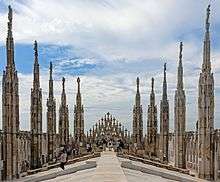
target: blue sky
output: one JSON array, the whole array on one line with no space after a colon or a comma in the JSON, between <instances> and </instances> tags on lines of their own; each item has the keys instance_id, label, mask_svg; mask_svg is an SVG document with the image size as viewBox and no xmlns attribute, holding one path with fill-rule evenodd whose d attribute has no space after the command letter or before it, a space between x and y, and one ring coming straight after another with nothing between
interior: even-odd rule
<instances>
[{"instance_id":1,"label":"blue sky","mask_svg":"<svg viewBox=\"0 0 220 182\"><path fill-rule=\"evenodd\" d=\"M79 75L82 80L82 93L85 111L86 130L90 127L108 111L130 129L132 125L132 111L135 95L135 85L136 77L140 76L141 86L141 93L144 116L144 126L146 126L146 114L149 101L150 84L151 76L155 77L156 100L159 112L159 102L161 98L163 62L167 62L168 68L168 87L170 106L170 125L172 131L173 125L173 103L176 84L176 71L180 40L184 43L183 57L184 69L184 82L187 98L187 130L194 129L197 118L197 91L198 79L202 62L202 51L206 10L207 5L211 2L211 29L212 51L212 66L215 77L215 126L219 128L220 124L220 83L218 79L220 75L220 10L220 1L172 0L165 1L161 0L114 0L110 1L104 0L85 1L77 0L32 0L12 1L0 0L0 67L1 73L5 66L5 41L7 30L7 7L10 2L14 11L13 22L13 31L15 43L15 60L17 69L19 73L20 105L20 117L21 129L29 130L30 124L30 90L32 86L33 50L33 41L37 39L39 46L39 59L41 70L41 86L43 90L43 119L44 131L46 127L46 101L48 93L48 65L51 60L54 65L54 89L58 109L60 104L61 80L64 75L67 80L67 96L70 113L71 127L73 122L73 107L75 102L76 84L76 79Z\"/></svg>"}]
</instances>

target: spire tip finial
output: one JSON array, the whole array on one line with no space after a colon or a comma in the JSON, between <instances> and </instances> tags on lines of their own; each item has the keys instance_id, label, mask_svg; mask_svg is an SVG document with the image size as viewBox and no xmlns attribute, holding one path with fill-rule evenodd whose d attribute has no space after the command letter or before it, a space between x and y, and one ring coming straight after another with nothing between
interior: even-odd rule
<instances>
[{"instance_id":1,"label":"spire tip finial","mask_svg":"<svg viewBox=\"0 0 220 182\"><path fill-rule=\"evenodd\" d=\"M78 86L78 93L80 93L80 78L78 76L77 80Z\"/></svg>"},{"instance_id":2,"label":"spire tip finial","mask_svg":"<svg viewBox=\"0 0 220 182\"><path fill-rule=\"evenodd\" d=\"M152 90L153 92L154 88L154 78L152 76L152 80L151 78L152 82L151 84Z\"/></svg>"},{"instance_id":3,"label":"spire tip finial","mask_svg":"<svg viewBox=\"0 0 220 182\"><path fill-rule=\"evenodd\" d=\"M65 88L65 78L63 76L62 81L63 91Z\"/></svg>"},{"instance_id":4,"label":"spire tip finial","mask_svg":"<svg viewBox=\"0 0 220 182\"><path fill-rule=\"evenodd\" d=\"M10 5L8 7L9 12L8 13L8 17L10 23L12 20L12 9Z\"/></svg>"},{"instance_id":5,"label":"spire tip finial","mask_svg":"<svg viewBox=\"0 0 220 182\"><path fill-rule=\"evenodd\" d=\"M137 92L139 92L139 87L140 81L138 76L136 80L137 86Z\"/></svg>"},{"instance_id":6,"label":"spire tip finial","mask_svg":"<svg viewBox=\"0 0 220 182\"><path fill-rule=\"evenodd\" d=\"M209 24L210 13L210 9L211 5L209 4L207 8L206 22L206 31L209 31L210 23Z\"/></svg>"},{"instance_id":7,"label":"spire tip finial","mask_svg":"<svg viewBox=\"0 0 220 182\"><path fill-rule=\"evenodd\" d=\"M164 66L164 82L166 82L166 73L167 67L167 63L165 61Z\"/></svg>"},{"instance_id":8,"label":"spire tip finial","mask_svg":"<svg viewBox=\"0 0 220 182\"><path fill-rule=\"evenodd\" d=\"M50 71L52 71L52 62L50 60Z\"/></svg>"},{"instance_id":9,"label":"spire tip finial","mask_svg":"<svg viewBox=\"0 0 220 182\"><path fill-rule=\"evenodd\" d=\"M37 41L35 39L34 44L34 46L35 56L37 52Z\"/></svg>"},{"instance_id":10,"label":"spire tip finial","mask_svg":"<svg viewBox=\"0 0 220 182\"><path fill-rule=\"evenodd\" d=\"M136 80L137 84L138 86L139 84L139 78L138 76Z\"/></svg>"},{"instance_id":11,"label":"spire tip finial","mask_svg":"<svg viewBox=\"0 0 220 182\"><path fill-rule=\"evenodd\" d=\"M50 62L50 69L49 67L50 71L50 78L52 81L52 68L53 70L52 62Z\"/></svg>"},{"instance_id":12,"label":"spire tip finial","mask_svg":"<svg viewBox=\"0 0 220 182\"><path fill-rule=\"evenodd\" d=\"M182 60L182 54L183 48L183 44L184 43L180 42L180 48L179 59Z\"/></svg>"},{"instance_id":13,"label":"spire tip finial","mask_svg":"<svg viewBox=\"0 0 220 182\"><path fill-rule=\"evenodd\" d=\"M78 76L77 81L79 84L80 82L80 78Z\"/></svg>"}]
</instances>

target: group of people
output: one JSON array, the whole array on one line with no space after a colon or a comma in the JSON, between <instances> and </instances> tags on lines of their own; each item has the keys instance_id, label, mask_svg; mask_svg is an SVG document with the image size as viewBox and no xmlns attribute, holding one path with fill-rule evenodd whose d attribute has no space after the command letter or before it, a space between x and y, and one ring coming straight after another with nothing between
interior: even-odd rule
<instances>
[{"instance_id":1,"label":"group of people","mask_svg":"<svg viewBox=\"0 0 220 182\"><path fill-rule=\"evenodd\" d=\"M61 146L59 149L57 158L60 162L60 166L64 171L65 167L64 167L68 160L68 156L72 154L75 155L79 152L78 151L77 148L71 148L67 146ZM123 147L124 149L124 144L122 140L118 139L117 141L113 140L107 140L103 139L103 140L98 142L99 145L98 146L102 148L104 150L108 149L110 152L110 150L114 150L116 152L122 152ZM87 143L86 146L86 151L89 153L93 152L91 143Z\"/></svg>"},{"instance_id":2,"label":"group of people","mask_svg":"<svg viewBox=\"0 0 220 182\"><path fill-rule=\"evenodd\" d=\"M124 144L122 140L120 139L116 140L108 139L103 139L101 140L96 142L97 147L98 147L103 150L106 151L104 150L109 150L109 151L113 150L117 152L121 152L124 147Z\"/></svg>"}]
</instances>

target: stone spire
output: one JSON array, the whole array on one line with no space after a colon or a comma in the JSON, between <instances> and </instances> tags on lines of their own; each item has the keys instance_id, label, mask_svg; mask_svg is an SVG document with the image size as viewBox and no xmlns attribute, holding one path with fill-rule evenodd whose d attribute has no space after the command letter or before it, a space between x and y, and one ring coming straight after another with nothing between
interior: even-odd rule
<instances>
[{"instance_id":1,"label":"stone spire","mask_svg":"<svg viewBox=\"0 0 220 182\"><path fill-rule=\"evenodd\" d=\"M210 13L210 4L207 9L206 26L206 30L203 51L203 57L202 72L200 73L199 82L198 113L198 162L199 160L198 169L198 174L200 178L211 180L214 178L214 145L213 141L214 123L214 80L213 73L211 73L210 49L210 40L209 29L210 25L209 21Z\"/></svg>"},{"instance_id":2,"label":"stone spire","mask_svg":"<svg viewBox=\"0 0 220 182\"><path fill-rule=\"evenodd\" d=\"M204 39L203 54L203 58L202 71L205 72L209 73L211 72L211 68L210 53L210 36L209 29L210 25L209 21L210 13L210 5L208 5L207 10L206 23L205 27L206 27L205 37Z\"/></svg>"},{"instance_id":3,"label":"stone spire","mask_svg":"<svg viewBox=\"0 0 220 182\"><path fill-rule=\"evenodd\" d=\"M177 89L179 90L183 90L183 73L182 58L183 44L184 43L180 42L180 46L179 59L178 73L177 78Z\"/></svg>"},{"instance_id":4,"label":"stone spire","mask_svg":"<svg viewBox=\"0 0 220 182\"><path fill-rule=\"evenodd\" d=\"M53 91L53 82L52 73L53 65L52 67L52 62L50 62L50 66L49 79L49 98L53 99L54 96Z\"/></svg>"},{"instance_id":5,"label":"stone spire","mask_svg":"<svg viewBox=\"0 0 220 182\"><path fill-rule=\"evenodd\" d=\"M8 6L9 11L8 14L8 32L6 41L7 53L7 67L10 68L15 69L14 56L14 43L12 31L12 10L11 6Z\"/></svg>"},{"instance_id":6,"label":"stone spire","mask_svg":"<svg viewBox=\"0 0 220 182\"><path fill-rule=\"evenodd\" d=\"M151 157L156 157L157 155L157 106L155 105L155 101L154 84L154 78L152 78L151 88L150 101L150 105L148 105L148 112L147 129L147 146L145 148L146 153Z\"/></svg>"},{"instance_id":7,"label":"stone spire","mask_svg":"<svg viewBox=\"0 0 220 182\"><path fill-rule=\"evenodd\" d=\"M166 74L166 62L164 65L164 74L163 87L163 93L162 98L165 102L167 99L167 87Z\"/></svg>"},{"instance_id":8,"label":"stone spire","mask_svg":"<svg viewBox=\"0 0 220 182\"><path fill-rule=\"evenodd\" d=\"M38 47L37 42L35 39L34 46L34 76L33 85L33 89L39 89L40 87L39 74L39 70L38 55Z\"/></svg>"},{"instance_id":9,"label":"stone spire","mask_svg":"<svg viewBox=\"0 0 220 182\"><path fill-rule=\"evenodd\" d=\"M3 136L3 148L2 155L4 163L3 168L3 180L11 180L17 178L19 174L18 161L18 140L17 135L19 131L19 100L18 81L17 72L15 67L14 58L14 43L12 33L12 9L9 5L8 22L8 32L6 42L6 46L7 62L6 71L3 72L2 89L2 128L4 133Z\"/></svg>"},{"instance_id":10,"label":"stone spire","mask_svg":"<svg viewBox=\"0 0 220 182\"><path fill-rule=\"evenodd\" d=\"M142 110L142 106L140 100L141 100L140 96L139 85L139 80L138 76L136 81L137 89L135 100L135 104L133 110L133 145L139 149L143 148L143 121Z\"/></svg>"},{"instance_id":11,"label":"stone spire","mask_svg":"<svg viewBox=\"0 0 220 182\"><path fill-rule=\"evenodd\" d=\"M35 41L34 44L34 64L33 77L34 75L33 83L33 87L31 90L31 168L33 169L40 168L42 165L41 161L42 153L42 91L40 87L39 74L38 52L37 45L37 41Z\"/></svg>"},{"instance_id":12,"label":"stone spire","mask_svg":"<svg viewBox=\"0 0 220 182\"><path fill-rule=\"evenodd\" d=\"M136 97L136 101L135 99L136 106L139 106L140 104L140 96L139 85L140 87L139 81L139 77L137 77L136 84L137 88Z\"/></svg>"},{"instance_id":13,"label":"stone spire","mask_svg":"<svg viewBox=\"0 0 220 182\"><path fill-rule=\"evenodd\" d=\"M52 69L52 62L50 62L50 67L49 84L49 96L47 100L47 125L48 143L48 160L51 161L54 157L54 153L56 145L56 125L56 103L53 92L53 86Z\"/></svg>"},{"instance_id":14,"label":"stone spire","mask_svg":"<svg viewBox=\"0 0 220 182\"><path fill-rule=\"evenodd\" d=\"M62 92L61 101L61 105L66 105L66 99L65 86L65 79L63 76L62 81Z\"/></svg>"},{"instance_id":15,"label":"stone spire","mask_svg":"<svg viewBox=\"0 0 220 182\"><path fill-rule=\"evenodd\" d=\"M80 88L80 79L78 76L77 81L77 90L76 101L76 105L74 107L74 131L75 141L82 143L84 143L84 111L82 103Z\"/></svg>"},{"instance_id":16,"label":"stone spire","mask_svg":"<svg viewBox=\"0 0 220 182\"><path fill-rule=\"evenodd\" d=\"M164 163L168 163L168 149L169 131L169 103L167 99L167 89L166 72L166 62L164 65L164 73L163 90L162 99L160 103L160 140L159 145L160 161Z\"/></svg>"},{"instance_id":17,"label":"stone spire","mask_svg":"<svg viewBox=\"0 0 220 182\"><path fill-rule=\"evenodd\" d=\"M68 104L67 106L66 101L65 84L65 79L63 76L62 83L62 87L61 104L59 110L59 127L60 143L62 145L67 145L69 142L69 119Z\"/></svg>"},{"instance_id":18,"label":"stone spire","mask_svg":"<svg viewBox=\"0 0 220 182\"><path fill-rule=\"evenodd\" d=\"M80 86L80 78L78 76L77 80L77 83L78 87L76 88L78 88L77 92L77 96L76 101L77 99L77 105L81 105L81 99Z\"/></svg>"},{"instance_id":19,"label":"stone spire","mask_svg":"<svg viewBox=\"0 0 220 182\"><path fill-rule=\"evenodd\" d=\"M185 135L186 136L185 130L186 120L185 116L186 110L186 104L185 106L186 101L185 96L185 92L183 88L183 74L182 57L182 53L183 45L181 41L180 45L179 62L177 80L177 88L175 92L174 109L174 133L175 147L174 151L175 163L175 167L182 168L186 168L186 157L185 159L186 153Z\"/></svg>"}]
</instances>

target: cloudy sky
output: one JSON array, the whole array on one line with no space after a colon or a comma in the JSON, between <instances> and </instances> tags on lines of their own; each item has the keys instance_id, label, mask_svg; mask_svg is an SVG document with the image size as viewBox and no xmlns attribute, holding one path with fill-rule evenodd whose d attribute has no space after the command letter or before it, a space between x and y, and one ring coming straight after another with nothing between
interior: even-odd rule
<instances>
[{"instance_id":1,"label":"cloudy sky","mask_svg":"<svg viewBox=\"0 0 220 182\"><path fill-rule=\"evenodd\" d=\"M187 99L187 130L194 129L197 118L197 94L198 79L202 62L202 51L206 10L207 5L211 2L211 16L212 66L215 78L215 127L220 127L220 82L220 29L220 1L192 0L118 0L19 0L11 1L0 0L0 70L2 74L6 62L5 43L7 28L7 7L10 3L14 11L13 22L13 31L15 43L15 57L16 67L19 73L20 109L20 128L26 130L30 130L30 90L32 86L33 52L33 41L37 39L39 46L39 59L41 71L41 86L43 90L43 126L46 131L46 101L48 94L48 67L51 60L54 65L54 90L58 108L60 101L62 76L66 77L67 83L66 87L70 116L71 128L73 121L73 107L75 102L76 86L76 77L80 76L82 84L82 94L85 111L86 130L90 127L108 111L130 129L132 125L132 110L134 102L136 85L136 77L140 76L142 101L144 116L144 125L146 129L146 114L149 101L150 83L151 77L155 77L156 100L159 112L159 102L161 98L163 67L164 62L167 62L168 72L168 87L170 106L170 126L173 130L173 107L174 93L176 86L176 76L179 47L179 42L183 40L184 46L183 54L184 74L184 81ZM0 86L0 95L2 91Z\"/></svg>"}]
</instances>

